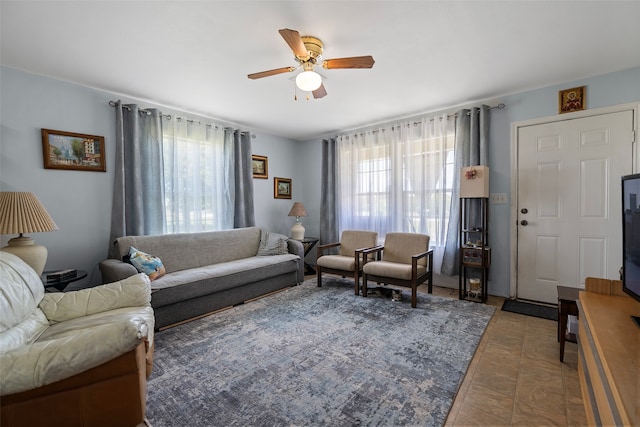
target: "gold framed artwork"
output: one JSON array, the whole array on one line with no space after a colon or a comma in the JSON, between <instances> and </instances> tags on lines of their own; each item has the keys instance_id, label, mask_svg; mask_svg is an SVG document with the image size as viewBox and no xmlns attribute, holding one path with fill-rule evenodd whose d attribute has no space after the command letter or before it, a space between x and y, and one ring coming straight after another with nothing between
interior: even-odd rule
<instances>
[{"instance_id":1,"label":"gold framed artwork","mask_svg":"<svg viewBox=\"0 0 640 427\"><path fill-rule=\"evenodd\" d=\"M252 166L253 178L268 179L268 158L265 156L256 155L252 155Z\"/></svg>"},{"instance_id":2,"label":"gold framed artwork","mask_svg":"<svg viewBox=\"0 0 640 427\"><path fill-rule=\"evenodd\" d=\"M583 110L585 109L585 90L586 86L580 86L582 87L577 87L559 91L559 114L576 111Z\"/></svg>"},{"instance_id":3,"label":"gold framed artwork","mask_svg":"<svg viewBox=\"0 0 640 427\"><path fill-rule=\"evenodd\" d=\"M44 167L46 169L55 169L89 171L106 172L105 147L104 137L92 135L46 129L41 129Z\"/></svg>"},{"instance_id":4,"label":"gold framed artwork","mask_svg":"<svg viewBox=\"0 0 640 427\"><path fill-rule=\"evenodd\" d=\"M274 180L274 198L279 199L292 199L292 180L287 178L283 178L275 177Z\"/></svg>"}]
</instances>

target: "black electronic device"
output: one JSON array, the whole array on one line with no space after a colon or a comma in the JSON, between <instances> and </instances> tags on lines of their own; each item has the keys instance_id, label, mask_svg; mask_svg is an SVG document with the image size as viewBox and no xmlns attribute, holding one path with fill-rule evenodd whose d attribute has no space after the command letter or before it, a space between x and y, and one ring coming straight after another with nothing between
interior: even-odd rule
<instances>
[{"instance_id":1,"label":"black electronic device","mask_svg":"<svg viewBox=\"0 0 640 427\"><path fill-rule=\"evenodd\" d=\"M622 217L623 251L622 283L624 292L640 302L640 189L640 174L622 176ZM640 328L640 317L636 316L631 317Z\"/></svg>"},{"instance_id":2,"label":"black electronic device","mask_svg":"<svg viewBox=\"0 0 640 427\"><path fill-rule=\"evenodd\" d=\"M58 282L74 278L77 276L77 270L73 269L67 269L63 270L49 272L46 275L46 281L49 283L54 282Z\"/></svg>"}]
</instances>

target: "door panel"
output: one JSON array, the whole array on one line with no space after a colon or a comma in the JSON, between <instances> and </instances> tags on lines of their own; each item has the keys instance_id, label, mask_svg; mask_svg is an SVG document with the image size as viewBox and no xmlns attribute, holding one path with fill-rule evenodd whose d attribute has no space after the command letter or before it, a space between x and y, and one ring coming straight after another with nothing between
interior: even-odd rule
<instances>
[{"instance_id":1,"label":"door panel","mask_svg":"<svg viewBox=\"0 0 640 427\"><path fill-rule=\"evenodd\" d=\"M557 285L583 287L585 276L616 278L621 262L621 234L620 177L632 172L632 147L633 111L625 111L518 128L518 205L517 298L550 303L557 303Z\"/></svg>"}]
</instances>

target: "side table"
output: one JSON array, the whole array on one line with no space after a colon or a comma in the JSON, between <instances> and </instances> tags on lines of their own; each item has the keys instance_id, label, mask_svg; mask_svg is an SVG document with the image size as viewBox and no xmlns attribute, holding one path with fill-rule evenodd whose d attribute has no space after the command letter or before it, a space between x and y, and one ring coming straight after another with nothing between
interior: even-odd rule
<instances>
[{"instance_id":1,"label":"side table","mask_svg":"<svg viewBox=\"0 0 640 427\"><path fill-rule=\"evenodd\" d=\"M320 239L316 237L305 237L304 239L298 240L302 243L304 250L304 256L306 256L317 243ZM316 272L314 268L309 264L305 261L304 263L305 267L305 274L315 274Z\"/></svg>"},{"instance_id":2,"label":"side table","mask_svg":"<svg viewBox=\"0 0 640 427\"><path fill-rule=\"evenodd\" d=\"M45 291L52 291L48 288L54 288L58 291L63 291L71 283L83 279L88 275L87 271L83 270L76 269L76 276L68 278L55 281L47 281L47 275L55 272L60 270L52 270L44 271L41 277L41 279L45 288Z\"/></svg>"},{"instance_id":3,"label":"side table","mask_svg":"<svg viewBox=\"0 0 640 427\"><path fill-rule=\"evenodd\" d=\"M572 315L577 317L579 314L577 303L579 296L579 289L573 287L561 286L557 286L558 298L558 340L560 343L560 361L563 362L565 341L576 343L577 340L574 334L567 334L568 315Z\"/></svg>"}]
</instances>

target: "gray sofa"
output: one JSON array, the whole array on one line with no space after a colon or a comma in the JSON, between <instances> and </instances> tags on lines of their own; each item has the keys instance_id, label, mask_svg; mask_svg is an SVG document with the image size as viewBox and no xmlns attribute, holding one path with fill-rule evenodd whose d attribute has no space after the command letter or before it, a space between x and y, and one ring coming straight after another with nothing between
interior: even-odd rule
<instances>
[{"instance_id":1,"label":"gray sofa","mask_svg":"<svg viewBox=\"0 0 640 427\"><path fill-rule=\"evenodd\" d=\"M159 258L167 273L151 282L151 304L154 310L156 329L203 315L222 308L238 304L276 290L301 283L304 279L304 249L299 241L289 239L285 241L283 236L267 232L256 227L251 227L223 231L145 236L123 236L114 241L121 259L106 259L99 264L104 284L114 282L138 273L133 265L122 261L132 247ZM279 236L280 251L271 249L270 253L288 253L273 255L259 255L269 251L270 245Z\"/></svg>"}]
</instances>

